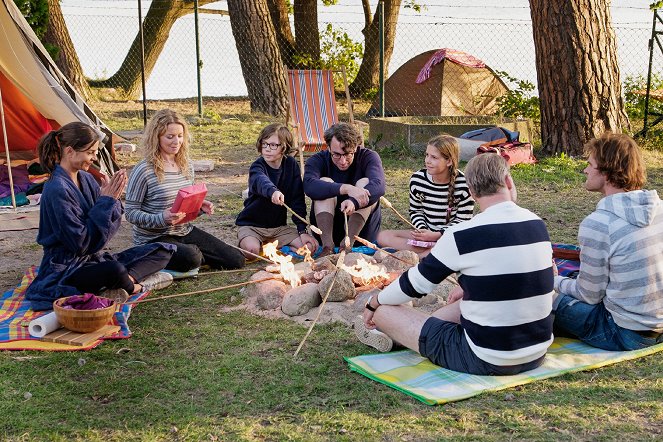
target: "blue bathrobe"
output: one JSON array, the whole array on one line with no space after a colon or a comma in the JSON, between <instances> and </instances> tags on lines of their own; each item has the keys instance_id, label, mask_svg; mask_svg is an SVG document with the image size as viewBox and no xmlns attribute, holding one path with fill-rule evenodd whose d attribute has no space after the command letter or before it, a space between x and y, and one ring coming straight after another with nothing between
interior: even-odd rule
<instances>
[{"instance_id":1,"label":"blue bathrobe","mask_svg":"<svg viewBox=\"0 0 663 442\"><path fill-rule=\"evenodd\" d=\"M33 310L47 310L52 308L53 301L62 297L80 294L76 287L67 284L67 278L75 271L86 264L115 260L126 266L144 258L161 248L174 249L174 246L155 243L129 249L119 254L112 254L102 251L120 227L123 210L121 202L117 199L107 196L101 196L99 186L91 174L83 171L78 171L79 189L64 169L58 165L45 185L41 198L40 219L37 241L43 248L43 257L37 276L27 289L26 298L31 301Z\"/></svg>"}]
</instances>

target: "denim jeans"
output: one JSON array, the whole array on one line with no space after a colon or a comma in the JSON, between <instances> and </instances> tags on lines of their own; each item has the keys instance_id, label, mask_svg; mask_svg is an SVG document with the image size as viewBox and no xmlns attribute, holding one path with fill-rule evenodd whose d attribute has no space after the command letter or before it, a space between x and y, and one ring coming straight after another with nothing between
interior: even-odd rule
<instances>
[{"instance_id":1,"label":"denim jeans","mask_svg":"<svg viewBox=\"0 0 663 442\"><path fill-rule=\"evenodd\" d=\"M620 327L614 321L611 314L605 307L603 302L595 305L587 304L568 295L559 295L560 299L556 299L557 307L552 311L555 316L554 325L554 335L569 335L597 348L613 351L633 350L648 347L663 342L663 334L646 336L635 331Z\"/></svg>"}]
</instances>

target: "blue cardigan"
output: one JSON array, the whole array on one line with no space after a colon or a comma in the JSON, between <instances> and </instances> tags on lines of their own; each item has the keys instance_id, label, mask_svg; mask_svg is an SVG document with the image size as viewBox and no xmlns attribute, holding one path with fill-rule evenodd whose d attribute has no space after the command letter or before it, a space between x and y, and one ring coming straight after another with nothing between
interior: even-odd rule
<instances>
[{"instance_id":1,"label":"blue cardigan","mask_svg":"<svg viewBox=\"0 0 663 442\"><path fill-rule=\"evenodd\" d=\"M100 187L90 173L78 171L79 188L71 179L65 170L58 165L44 186L40 204L40 220L37 241L43 248L43 256L37 276L27 289L26 298L31 301L33 310L47 310L52 308L53 301L62 297L80 294L79 290L67 284L67 278L75 271L85 264L116 260L116 255L102 251L120 227L123 210L120 200L107 196L100 196ZM123 253L123 262L136 262L164 245L155 242L152 248L141 247L140 251L131 249Z\"/></svg>"}]
</instances>

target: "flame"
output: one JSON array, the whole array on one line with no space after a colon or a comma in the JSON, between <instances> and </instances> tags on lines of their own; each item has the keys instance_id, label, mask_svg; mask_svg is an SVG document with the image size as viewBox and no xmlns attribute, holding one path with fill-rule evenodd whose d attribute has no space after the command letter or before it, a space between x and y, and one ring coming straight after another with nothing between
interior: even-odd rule
<instances>
[{"instance_id":1,"label":"flame","mask_svg":"<svg viewBox=\"0 0 663 442\"><path fill-rule=\"evenodd\" d=\"M301 278L295 270L294 265L292 262L292 256L279 254L277 250L278 240L263 245L263 254L279 265L281 275L285 281L289 282L292 288L297 287L301 284Z\"/></svg>"},{"instance_id":2,"label":"flame","mask_svg":"<svg viewBox=\"0 0 663 442\"><path fill-rule=\"evenodd\" d=\"M314 261L311 256L311 252L308 247L304 245L296 250L296 253L304 257L304 262L314 262Z\"/></svg>"},{"instance_id":3,"label":"flame","mask_svg":"<svg viewBox=\"0 0 663 442\"><path fill-rule=\"evenodd\" d=\"M362 257L360 257L354 266L350 266L342 265L343 269L348 272L352 276L360 279L363 285L367 285L384 281L389 280L389 275L382 266L368 262Z\"/></svg>"}]
</instances>

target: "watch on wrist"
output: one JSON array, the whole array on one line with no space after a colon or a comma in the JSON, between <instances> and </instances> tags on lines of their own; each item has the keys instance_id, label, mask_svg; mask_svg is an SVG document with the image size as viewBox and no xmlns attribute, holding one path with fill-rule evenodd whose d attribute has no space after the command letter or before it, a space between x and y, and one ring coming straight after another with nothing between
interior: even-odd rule
<instances>
[{"instance_id":1,"label":"watch on wrist","mask_svg":"<svg viewBox=\"0 0 663 442\"><path fill-rule=\"evenodd\" d=\"M371 295L365 305L365 308L372 312L375 312L380 305L381 305L377 299L376 297L376 302L378 303L377 307L375 307L371 306L371 300L374 298Z\"/></svg>"}]
</instances>

